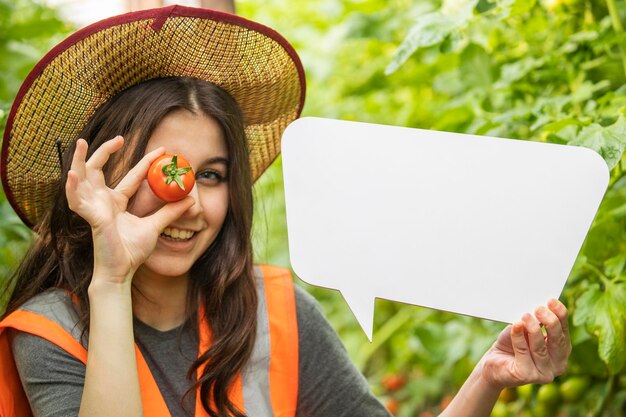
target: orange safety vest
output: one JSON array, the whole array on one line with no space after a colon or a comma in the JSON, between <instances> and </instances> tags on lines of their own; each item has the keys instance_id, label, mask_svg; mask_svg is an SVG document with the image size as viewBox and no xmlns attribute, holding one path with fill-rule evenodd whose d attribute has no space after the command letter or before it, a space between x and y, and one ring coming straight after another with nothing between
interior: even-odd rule
<instances>
[{"instance_id":1,"label":"orange safety vest","mask_svg":"<svg viewBox=\"0 0 626 417\"><path fill-rule=\"evenodd\" d=\"M262 277L257 278L259 298L257 337L249 365L238 375L230 392L230 400L241 410L252 416L283 417L295 417L298 388L298 335L295 300L291 275L288 269L262 265L255 269ZM77 331L65 323L56 322L59 318L19 308L0 322L0 417L33 417L15 365L6 329L14 329L41 337L55 344L86 364L87 360L87 349L80 343ZM170 413L155 381L142 354L135 344L139 379L144 415L151 417L169 417ZM199 354L206 351L210 344L207 326L200 326L199 345ZM209 416L202 407L198 390L196 394L195 417Z\"/></svg>"}]
</instances>

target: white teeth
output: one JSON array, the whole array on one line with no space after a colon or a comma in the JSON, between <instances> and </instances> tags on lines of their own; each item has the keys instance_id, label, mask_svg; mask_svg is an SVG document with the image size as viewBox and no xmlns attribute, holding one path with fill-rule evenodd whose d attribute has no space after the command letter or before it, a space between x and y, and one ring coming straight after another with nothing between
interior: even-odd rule
<instances>
[{"instance_id":1,"label":"white teeth","mask_svg":"<svg viewBox=\"0 0 626 417\"><path fill-rule=\"evenodd\" d=\"M183 230L167 227L163 232L163 234L169 237L176 239L182 239L186 240L191 238L194 234L194 232L193 231Z\"/></svg>"}]
</instances>

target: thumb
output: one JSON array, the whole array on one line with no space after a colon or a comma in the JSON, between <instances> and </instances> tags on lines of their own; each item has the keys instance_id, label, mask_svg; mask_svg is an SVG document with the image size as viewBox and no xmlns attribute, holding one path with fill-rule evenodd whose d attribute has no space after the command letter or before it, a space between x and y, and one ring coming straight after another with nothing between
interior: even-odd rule
<instances>
[{"instance_id":1,"label":"thumb","mask_svg":"<svg viewBox=\"0 0 626 417\"><path fill-rule=\"evenodd\" d=\"M153 214L147 217L155 227L159 233L161 232L169 225L195 204L195 198L188 196L183 199L176 202L166 204Z\"/></svg>"},{"instance_id":2,"label":"thumb","mask_svg":"<svg viewBox=\"0 0 626 417\"><path fill-rule=\"evenodd\" d=\"M509 351L512 347L512 335L511 337L512 326L508 324L501 332L498 336L496 340L495 346L500 349L505 351Z\"/></svg>"}]
</instances>

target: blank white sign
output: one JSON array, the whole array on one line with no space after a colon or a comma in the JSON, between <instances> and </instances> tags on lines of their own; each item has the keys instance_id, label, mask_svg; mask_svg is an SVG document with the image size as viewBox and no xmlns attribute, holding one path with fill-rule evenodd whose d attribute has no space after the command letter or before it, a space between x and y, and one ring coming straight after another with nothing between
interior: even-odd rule
<instances>
[{"instance_id":1,"label":"blank white sign","mask_svg":"<svg viewBox=\"0 0 626 417\"><path fill-rule=\"evenodd\" d=\"M283 134L282 149L289 246L292 267L300 278L311 284L340 290L367 336L371 341L375 298L381 298L509 323L519 320L522 315L560 294L608 185L609 173L605 161L595 152L586 148L318 118L302 118L291 124Z\"/></svg>"}]
</instances>

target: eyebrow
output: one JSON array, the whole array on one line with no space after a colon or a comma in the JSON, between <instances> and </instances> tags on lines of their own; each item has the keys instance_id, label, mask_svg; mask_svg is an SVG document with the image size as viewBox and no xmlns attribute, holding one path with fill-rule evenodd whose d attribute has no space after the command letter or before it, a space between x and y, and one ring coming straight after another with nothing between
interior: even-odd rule
<instances>
[{"instance_id":1,"label":"eyebrow","mask_svg":"<svg viewBox=\"0 0 626 417\"><path fill-rule=\"evenodd\" d=\"M223 164L227 166L228 166L229 162L230 161L226 158L217 156L219 157L213 157L206 160L202 163L202 166L210 165L215 164Z\"/></svg>"}]
</instances>

